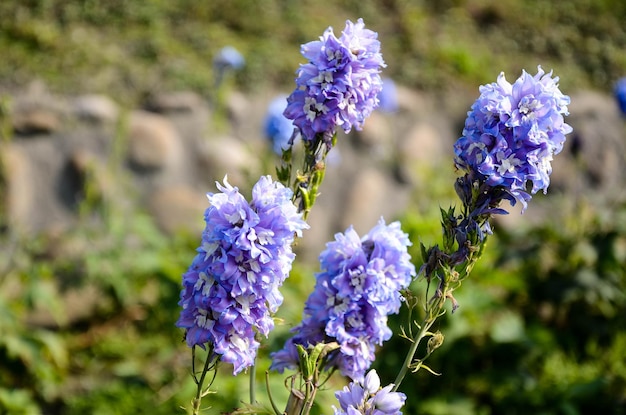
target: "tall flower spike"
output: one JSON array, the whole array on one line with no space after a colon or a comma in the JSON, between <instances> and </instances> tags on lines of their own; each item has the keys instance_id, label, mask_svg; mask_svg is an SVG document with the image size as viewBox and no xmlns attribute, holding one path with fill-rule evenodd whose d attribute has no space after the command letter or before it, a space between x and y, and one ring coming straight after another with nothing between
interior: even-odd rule
<instances>
[{"instance_id":1,"label":"tall flower spike","mask_svg":"<svg viewBox=\"0 0 626 415\"><path fill-rule=\"evenodd\" d=\"M288 98L289 104L285 111L285 116L293 121L300 131L305 141L314 140L317 134L333 135L337 126L348 132L353 128L361 129L364 121L378 104L378 95L382 88L382 83L380 75L381 68L385 66L380 50L380 43L377 39L377 33L365 28L363 20L359 19L356 24L348 20L341 36L337 38L330 26L318 40L302 45L301 54L310 61L297 69L296 88Z\"/></svg>"},{"instance_id":2,"label":"tall flower spike","mask_svg":"<svg viewBox=\"0 0 626 415\"><path fill-rule=\"evenodd\" d=\"M225 177L224 185L216 184L221 193L208 194L210 206L205 213L206 226L202 236L202 242L191 265L183 277L183 287L179 304L183 308L176 325L185 329L185 338L189 347L211 345L222 361L233 363L234 375L253 364L259 344L255 339L255 332L267 336L274 326L270 313L275 313L284 300L278 289L288 276L295 255L291 247L295 235L301 236L302 229L309 228L291 201L291 190L272 180L270 176L264 176L253 186L252 201L248 203L236 187L232 187Z\"/></svg>"},{"instance_id":3,"label":"tall flower spike","mask_svg":"<svg viewBox=\"0 0 626 415\"><path fill-rule=\"evenodd\" d=\"M511 197L511 202L520 201L526 209L530 196L540 190L547 191L552 157L562 150L566 135L572 131L571 127L564 122L563 116L568 114L567 106L570 102L570 97L562 94L558 87L558 77L552 78L552 72L546 74L539 65L537 74L533 76L524 71L520 77L511 85L502 72L496 82L480 87L480 95L469 111L462 137L455 143L455 163L457 167L491 188L502 187ZM532 187L529 194L527 186L531 181Z\"/></svg>"},{"instance_id":4,"label":"tall flower spike","mask_svg":"<svg viewBox=\"0 0 626 415\"><path fill-rule=\"evenodd\" d=\"M402 299L400 291L408 286L415 275L415 268L407 251L410 242L407 235L400 228L400 222L395 222L388 225L382 219L362 240L351 226L345 233L335 234L335 241L329 243L320 256L321 273L316 274L316 285L305 305L303 321L293 329L294 335L281 351L272 354L272 368L281 372L286 368L297 368L298 356L295 345L309 346L322 342L336 341L341 347L330 359L330 364L354 380L362 381L365 373L375 358L375 348L391 337L391 331L387 326L387 315L399 312Z\"/></svg>"},{"instance_id":5,"label":"tall flower spike","mask_svg":"<svg viewBox=\"0 0 626 415\"><path fill-rule=\"evenodd\" d=\"M375 370L370 370L366 375L363 383L353 382L342 390L335 393L340 405L340 409L334 407L334 415L402 415L400 410L406 400L406 395L400 392L392 392L393 383L381 389L379 376Z\"/></svg>"}]
</instances>

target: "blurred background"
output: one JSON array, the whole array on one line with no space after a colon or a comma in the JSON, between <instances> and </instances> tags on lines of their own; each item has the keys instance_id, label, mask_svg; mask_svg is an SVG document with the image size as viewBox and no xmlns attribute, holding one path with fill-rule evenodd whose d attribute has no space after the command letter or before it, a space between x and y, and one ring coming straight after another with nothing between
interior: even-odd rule
<instances>
[{"instance_id":1,"label":"blurred background","mask_svg":"<svg viewBox=\"0 0 626 415\"><path fill-rule=\"evenodd\" d=\"M405 414L625 414L626 404L626 119L620 109L618 80L626 75L626 3L621 0L572 0L565 2L538 0L346 0L342 1L242 0L200 2L187 0L2 0L0 8L0 414L184 414L194 393L189 353L176 326L181 277L194 256L204 224L205 195L225 176L247 196L260 174L273 174L276 161L275 142L284 138L285 127L272 104L292 91L302 44L317 39L329 25L339 34L347 21L363 18L367 27L379 33L385 60L383 104L367 121L364 130L340 135L306 233L296 246L297 262L282 291L287 299L278 314L281 322L260 351L257 396L264 401L264 373L270 352L279 349L301 316L303 304L313 286L317 256L334 234L352 224L363 235L383 216L387 221L400 220L414 243L411 254L420 267L419 245L440 242L439 208L456 204L452 144L460 136L467 111L478 96L478 85L494 82L502 70L512 83L524 69L534 75L538 65L560 77L560 89L572 99L568 121L575 129L557 158L548 195L535 195L523 216L515 206L507 217L497 218L485 255L458 293L459 310L442 318L437 328L446 336L443 346L431 357L429 366L441 376L422 371L406 379L401 388L408 396ZM208 399L209 413L230 412L249 396L247 376L231 377L232 367L223 366ZM383 347L374 365L385 384L393 381L409 344L396 335ZM329 414L337 403L332 393L346 382L336 375L312 412ZM281 375L273 374L269 385L280 404L287 398ZM402 314L389 322L397 330L407 322Z\"/></svg>"}]
</instances>

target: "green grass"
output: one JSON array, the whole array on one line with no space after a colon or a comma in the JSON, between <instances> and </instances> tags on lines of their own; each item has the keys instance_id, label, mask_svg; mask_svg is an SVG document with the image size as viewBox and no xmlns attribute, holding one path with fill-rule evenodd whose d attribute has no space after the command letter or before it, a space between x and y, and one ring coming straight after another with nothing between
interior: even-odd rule
<instances>
[{"instance_id":1,"label":"green grass","mask_svg":"<svg viewBox=\"0 0 626 415\"><path fill-rule=\"evenodd\" d=\"M138 2L113 1L9 0L0 4L0 46L3 51L3 61L0 65L0 87L11 88L22 86L36 78L42 79L55 90L62 92L110 92L117 99L130 102L155 89L192 89L210 96L213 80L211 60L224 45L236 46L245 56L248 63L237 79L241 88L250 91L268 86L291 87L295 69L302 61L298 45L316 39L328 25L341 31L345 20L363 17L368 26L379 33L388 67L384 73L409 86L432 90L465 82L474 85L491 81L502 69L514 77L524 68L531 72L539 64L560 74L564 88L589 86L608 90L614 81L626 73L626 34L622 25L626 18L626 6L619 0L557 2L504 0L497 3L481 0L430 2L356 0L333 2L278 0L234 0L227 2L204 2L155 0Z\"/></svg>"}]
</instances>

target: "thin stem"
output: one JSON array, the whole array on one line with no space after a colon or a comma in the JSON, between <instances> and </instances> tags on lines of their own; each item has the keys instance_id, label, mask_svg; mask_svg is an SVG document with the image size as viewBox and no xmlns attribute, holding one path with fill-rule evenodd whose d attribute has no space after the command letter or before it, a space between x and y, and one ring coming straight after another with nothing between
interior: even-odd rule
<instances>
[{"instance_id":1,"label":"thin stem","mask_svg":"<svg viewBox=\"0 0 626 415\"><path fill-rule=\"evenodd\" d=\"M426 317L423 321L419 331L413 339L411 346L404 361L403 365L394 382L393 392L397 391L400 385L409 369L414 358L416 352L421 341L425 336L436 319Z\"/></svg>"},{"instance_id":2,"label":"thin stem","mask_svg":"<svg viewBox=\"0 0 626 415\"><path fill-rule=\"evenodd\" d=\"M256 402L255 393L255 388L256 366L255 364L251 366L250 371L249 385L250 389L249 396L250 394L250 403L253 404Z\"/></svg>"},{"instance_id":3,"label":"thin stem","mask_svg":"<svg viewBox=\"0 0 626 415\"><path fill-rule=\"evenodd\" d=\"M269 371L266 371L265 374L266 387L269 400L272 407L276 415L281 415L280 411L276 405L272 395L270 386L269 377Z\"/></svg>"},{"instance_id":4,"label":"thin stem","mask_svg":"<svg viewBox=\"0 0 626 415\"><path fill-rule=\"evenodd\" d=\"M317 391L317 385L313 385L312 391L310 393L310 397L308 393L307 396L308 394L302 413L302 415L307 415L309 414L314 402Z\"/></svg>"},{"instance_id":5,"label":"thin stem","mask_svg":"<svg viewBox=\"0 0 626 415\"><path fill-rule=\"evenodd\" d=\"M203 396L203 387L205 379L210 367L211 360L212 348L209 348L202 372L199 381L196 377L194 372L194 379L196 379L197 387L196 396L192 402L193 404L193 415L198 415L200 410L201 400ZM191 350L195 350L195 347Z\"/></svg>"}]
</instances>

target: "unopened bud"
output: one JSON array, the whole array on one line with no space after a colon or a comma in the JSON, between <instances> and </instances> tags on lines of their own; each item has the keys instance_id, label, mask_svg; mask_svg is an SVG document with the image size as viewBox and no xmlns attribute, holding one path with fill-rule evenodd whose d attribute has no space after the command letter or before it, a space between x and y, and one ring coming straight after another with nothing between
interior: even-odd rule
<instances>
[{"instance_id":1,"label":"unopened bud","mask_svg":"<svg viewBox=\"0 0 626 415\"><path fill-rule=\"evenodd\" d=\"M436 331L431 337L428 341L427 346L427 353L430 354L442 345L444 340L444 336L440 331Z\"/></svg>"}]
</instances>

